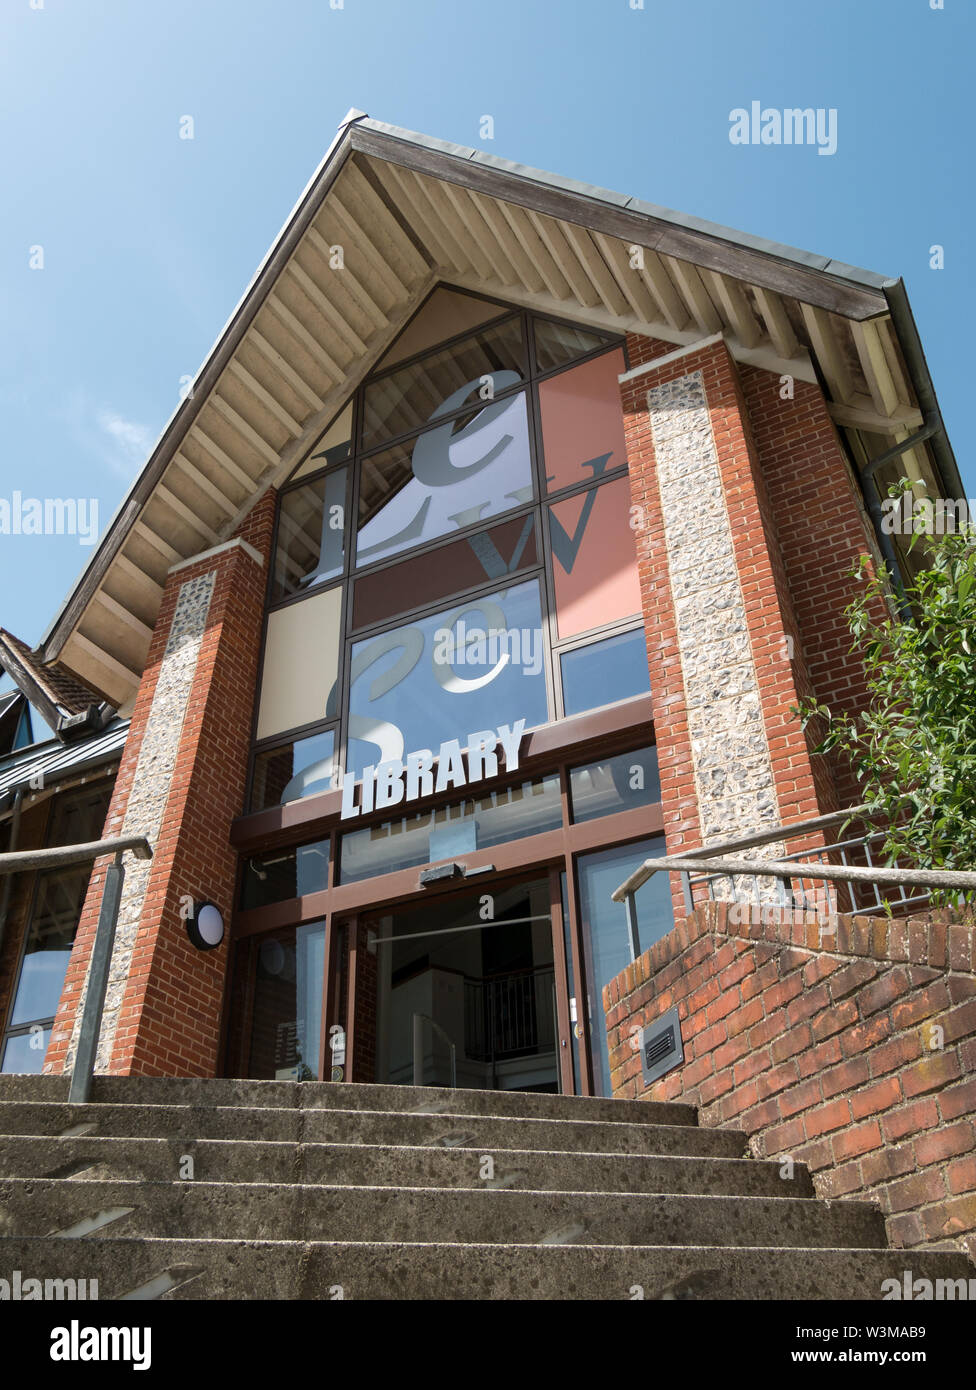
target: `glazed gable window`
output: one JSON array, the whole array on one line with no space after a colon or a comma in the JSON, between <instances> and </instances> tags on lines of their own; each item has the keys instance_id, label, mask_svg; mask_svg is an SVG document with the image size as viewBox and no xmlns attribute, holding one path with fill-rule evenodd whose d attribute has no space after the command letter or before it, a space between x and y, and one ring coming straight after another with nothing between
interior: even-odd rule
<instances>
[{"instance_id":1,"label":"glazed gable window","mask_svg":"<svg viewBox=\"0 0 976 1390\"><path fill-rule=\"evenodd\" d=\"M370 765L521 718L526 729L646 692L648 679L618 380L626 365L622 348L613 337L444 288L435 291L280 491L249 806L253 811L326 791Z\"/></svg>"}]
</instances>

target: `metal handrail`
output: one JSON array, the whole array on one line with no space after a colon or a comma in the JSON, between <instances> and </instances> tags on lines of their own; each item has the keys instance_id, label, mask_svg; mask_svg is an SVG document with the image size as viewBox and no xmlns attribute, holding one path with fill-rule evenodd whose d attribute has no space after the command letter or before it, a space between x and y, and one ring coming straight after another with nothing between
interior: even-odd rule
<instances>
[{"instance_id":1,"label":"metal handrail","mask_svg":"<svg viewBox=\"0 0 976 1390\"><path fill-rule=\"evenodd\" d=\"M152 851L147 840L141 836L128 836L76 844L0 854L0 876L28 870L41 870L68 866L92 861L104 855L131 850L138 859L148 859L152 857Z\"/></svg>"},{"instance_id":2,"label":"metal handrail","mask_svg":"<svg viewBox=\"0 0 976 1390\"><path fill-rule=\"evenodd\" d=\"M846 819L859 819L870 809L864 804L785 826L777 826L748 836L722 842L713 842L701 847L684 851L682 857L686 859L698 859L723 854L728 851L743 850L815 833ZM659 861L648 860L632 873L628 878L611 896L614 901L622 901L627 894L636 891L656 870L647 870L645 866ZM706 867L699 863L690 867Z\"/></svg>"},{"instance_id":3,"label":"metal handrail","mask_svg":"<svg viewBox=\"0 0 976 1390\"><path fill-rule=\"evenodd\" d=\"M749 849L768 843L783 842L819 831L841 820L862 820L869 807L861 805L803 822L771 828L748 837L644 861L611 895L611 899L625 905L632 960L641 955L635 896L637 890L657 872L680 872L688 911L693 910L692 882L710 882L718 877L748 877L757 884L760 876L783 880L793 901L792 879L801 879L801 899L806 900L802 879L874 885L876 906L884 906L877 888L889 885L902 888L900 907L924 901L930 890L956 890L961 893L976 891L976 872L854 865L823 863L798 858L804 854L826 855L844 851L854 845L862 846L870 862L869 842L886 833L876 830L858 838L801 851L777 860L756 860L725 856L727 851ZM904 885L922 887L927 892L911 897L905 896Z\"/></svg>"}]
</instances>

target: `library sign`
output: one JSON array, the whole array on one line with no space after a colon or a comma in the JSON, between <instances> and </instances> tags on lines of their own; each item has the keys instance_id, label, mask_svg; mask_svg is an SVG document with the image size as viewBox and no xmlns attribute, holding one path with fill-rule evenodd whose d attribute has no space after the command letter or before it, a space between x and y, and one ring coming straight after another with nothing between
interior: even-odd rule
<instances>
[{"instance_id":1,"label":"library sign","mask_svg":"<svg viewBox=\"0 0 976 1390\"><path fill-rule=\"evenodd\" d=\"M341 818L348 819L405 804L455 788L461 788L496 777L499 771L499 750L503 754L506 771L516 771L519 765L519 752L526 721L520 718L512 727L504 723L497 730L479 731L468 736L466 749L462 750L459 739L450 739L441 743L436 759L431 748L409 752L403 760L392 760L364 768L360 779L347 778L343 780Z\"/></svg>"}]
</instances>

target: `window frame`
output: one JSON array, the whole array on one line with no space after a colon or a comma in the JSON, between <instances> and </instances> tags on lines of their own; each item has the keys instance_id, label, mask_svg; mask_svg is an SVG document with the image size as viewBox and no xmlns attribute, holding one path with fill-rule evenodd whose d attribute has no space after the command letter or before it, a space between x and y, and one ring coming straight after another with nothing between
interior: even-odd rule
<instances>
[{"instance_id":1,"label":"window frame","mask_svg":"<svg viewBox=\"0 0 976 1390\"><path fill-rule=\"evenodd\" d=\"M543 669L546 685L547 718L542 728L565 718L560 659L563 652L643 625L641 612L561 640L557 634L549 507L628 475L628 460L596 477L582 480L547 493L538 385L610 352L621 352L625 371L629 368L626 339L589 325L500 303L498 316L364 378L352 394L351 442L347 458L285 483L277 497L262 633L246 785L245 814L251 813L256 756L316 734L334 730L336 766L345 770L347 764L351 655L354 644L471 599L499 591L499 580L491 578L376 623L354 628L353 605L356 581L393 568L404 561L432 553L505 522L529 515L535 517L538 555L535 564L512 571L512 579L522 583L538 577L542 612ZM533 497L505 511L358 568L354 562L362 461L427 432L431 423L366 449L360 448L364 395L370 385L436 352L509 320L520 322L528 372L525 380L496 394L499 401L525 392ZM258 740L256 736L270 615L276 611L334 587L342 588L335 713L325 713L321 719ZM343 539L343 568L340 574L308 590L273 599L282 504L290 492L313 483L340 468L348 468ZM533 324L535 318L584 332L603 334L609 341L561 366L539 372ZM351 402L346 397L293 472L299 469ZM470 404L436 422L441 425L472 411ZM474 295L490 302L499 303L488 296ZM607 705L622 704L633 696ZM447 284L436 288L457 289Z\"/></svg>"}]
</instances>

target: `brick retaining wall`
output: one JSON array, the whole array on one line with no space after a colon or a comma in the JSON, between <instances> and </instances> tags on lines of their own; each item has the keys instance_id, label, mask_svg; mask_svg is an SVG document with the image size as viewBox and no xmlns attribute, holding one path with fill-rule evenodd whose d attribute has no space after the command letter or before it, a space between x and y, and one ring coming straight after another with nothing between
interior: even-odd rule
<instances>
[{"instance_id":1,"label":"brick retaining wall","mask_svg":"<svg viewBox=\"0 0 976 1390\"><path fill-rule=\"evenodd\" d=\"M806 914L706 902L604 987L613 1092L617 1097L688 1102L700 1108L702 1125L742 1128L758 1157L789 1156L810 1166L819 1196L877 1200L885 1213L891 1244L903 1247L955 1245L976 1256L976 931L973 921L935 912L907 920L841 916L829 921ZM681 1066L644 1089L636 1030L677 1005L685 1057Z\"/></svg>"}]
</instances>

